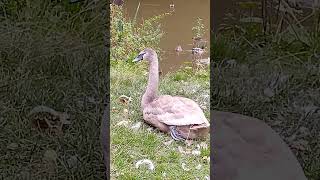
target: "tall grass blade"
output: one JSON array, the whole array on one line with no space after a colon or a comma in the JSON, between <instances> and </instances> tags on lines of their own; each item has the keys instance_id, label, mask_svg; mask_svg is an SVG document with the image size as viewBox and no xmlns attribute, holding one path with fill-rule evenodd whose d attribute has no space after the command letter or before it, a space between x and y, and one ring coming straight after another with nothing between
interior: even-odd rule
<instances>
[{"instance_id":1,"label":"tall grass blade","mask_svg":"<svg viewBox=\"0 0 320 180\"><path fill-rule=\"evenodd\" d=\"M140 6L140 1L139 1L135 14L133 21L133 25L135 25L136 19Z\"/></svg>"}]
</instances>

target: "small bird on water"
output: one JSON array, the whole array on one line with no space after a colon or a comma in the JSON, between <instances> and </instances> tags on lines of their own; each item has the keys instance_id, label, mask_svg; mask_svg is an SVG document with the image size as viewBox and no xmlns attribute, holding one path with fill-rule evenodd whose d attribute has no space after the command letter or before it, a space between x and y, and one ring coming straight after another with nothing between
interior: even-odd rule
<instances>
[{"instance_id":1,"label":"small bird on water","mask_svg":"<svg viewBox=\"0 0 320 180\"><path fill-rule=\"evenodd\" d=\"M113 0L113 4L115 4L119 6L121 6L124 2L124 0Z\"/></svg>"},{"instance_id":2,"label":"small bird on water","mask_svg":"<svg viewBox=\"0 0 320 180\"><path fill-rule=\"evenodd\" d=\"M196 54L201 55L206 51L202 48L192 48L192 54Z\"/></svg>"},{"instance_id":3,"label":"small bird on water","mask_svg":"<svg viewBox=\"0 0 320 180\"><path fill-rule=\"evenodd\" d=\"M175 50L178 56L180 53L180 52L184 51L183 50L181 46L179 44L175 49Z\"/></svg>"}]
</instances>

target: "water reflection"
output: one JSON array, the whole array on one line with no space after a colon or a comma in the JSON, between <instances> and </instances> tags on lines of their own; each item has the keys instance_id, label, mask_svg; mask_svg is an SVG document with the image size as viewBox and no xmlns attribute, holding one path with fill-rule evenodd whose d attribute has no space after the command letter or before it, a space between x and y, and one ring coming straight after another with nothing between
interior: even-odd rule
<instances>
[{"instance_id":1,"label":"water reflection","mask_svg":"<svg viewBox=\"0 0 320 180\"><path fill-rule=\"evenodd\" d=\"M165 33L160 43L160 47L164 52L160 58L160 68L163 73L176 70L188 62L191 62L194 58L194 50L191 48L197 48L198 46L193 39L195 35L192 29L200 17L205 28L200 47L206 49L201 55L201 57L207 59L210 53L208 45L210 35L209 31L210 25L210 0L187 1L183 0L164 0L160 1L154 0L145 0L140 2L140 9L137 15L138 23L150 17L168 12L172 12L172 15L168 16L162 20L162 29ZM132 1L125 1L124 7L129 17L134 17L139 1L130 0Z\"/></svg>"}]
</instances>

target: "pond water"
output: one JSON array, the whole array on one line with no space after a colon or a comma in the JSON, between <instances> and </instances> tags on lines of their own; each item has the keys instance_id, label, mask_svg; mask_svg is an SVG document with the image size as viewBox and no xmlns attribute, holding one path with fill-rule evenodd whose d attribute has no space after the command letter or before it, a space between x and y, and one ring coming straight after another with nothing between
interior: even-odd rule
<instances>
[{"instance_id":1,"label":"pond water","mask_svg":"<svg viewBox=\"0 0 320 180\"><path fill-rule=\"evenodd\" d=\"M131 0L126 2L125 0L124 7L126 14L130 17L134 17L139 3L140 2L139 10L137 16L137 21L139 22L150 17L168 12L172 12L172 15L166 16L162 21L162 29L165 33L160 42L160 47L163 51L163 52L160 58L160 70L164 74L168 72L175 71L180 68L188 62L192 62L193 57L191 50L193 47L193 39L194 35L191 28L194 27L198 18L201 18L205 28L205 33L202 38L206 41L207 46L206 51L202 54L201 59L207 59L210 55L209 49L210 41L210 31L209 33L210 25L210 0L198 0L194 1L188 0L160 0L162 1L154 0ZM176 53L175 48L180 45L183 51Z\"/></svg>"}]
</instances>

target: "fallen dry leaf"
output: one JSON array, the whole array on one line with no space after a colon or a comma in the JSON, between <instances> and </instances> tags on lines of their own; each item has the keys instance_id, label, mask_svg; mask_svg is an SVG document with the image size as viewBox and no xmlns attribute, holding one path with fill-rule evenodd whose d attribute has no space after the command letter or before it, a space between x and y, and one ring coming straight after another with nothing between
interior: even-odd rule
<instances>
[{"instance_id":1,"label":"fallen dry leaf","mask_svg":"<svg viewBox=\"0 0 320 180\"><path fill-rule=\"evenodd\" d=\"M204 142L201 142L200 144L200 148L204 149L208 149L208 145Z\"/></svg>"},{"instance_id":2,"label":"fallen dry leaf","mask_svg":"<svg viewBox=\"0 0 320 180\"><path fill-rule=\"evenodd\" d=\"M77 167L77 166L79 162L77 156L71 156L67 161L67 163L69 167L69 168L73 168Z\"/></svg>"},{"instance_id":3,"label":"fallen dry leaf","mask_svg":"<svg viewBox=\"0 0 320 180\"><path fill-rule=\"evenodd\" d=\"M50 150L46 150L46 152L44 154L43 159L45 162L56 163L57 158L58 156L55 150L49 149Z\"/></svg>"},{"instance_id":4,"label":"fallen dry leaf","mask_svg":"<svg viewBox=\"0 0 320 180\"><path fill-rule=\"evenodd\" d=\"M135 165L136 168L140 168L138 167L143 164L147 164L149 170L153 171L155 168L155 167L151 160L147 159L142 159L144 160L139 160Z\"/></svg>"},{"instance_id":5,"label":"fallen dry leaf","mask_svg":"<svg viewBox=\"0 0 320 180\"><path fill-rule=\"evenodd\" d=\"M204 110L207 110L207 106L205 105L200 105L200 108Z\"/></svg>"},{"instance_id":6,"label":"fallen dry leaf","mask_svg":"<svg viewBox=\"0 0 320 180\"><path fill-rule=\"evenodd\" d=\"M292 134L291 136L287 138L287 141L291 143L294 142L295 138L296 140L296 134Z\"/></svg>"},{"instance_id":7,"label":"fallen dry leaf","mask_svg":"<svg viewBox=\"0 0 320 180\"><path fill-rule=\"evenodd\" d=\"M162 174L163 177L166 177L166 173L164 171Z\"/></svg>"},{"instance_id":8,"label":"fallen dry leaf","mask_svg":"<svg viewBox=\"0 0 320 180\"><path fill-rule=\"evenodd\" d=\"M123 116L126 118L124 119L128 119L129 115L129 113L128 109L124 109L123 112Z\"/></svg>"},{"instance_id":9,"label":"fallen dry leaf","mask_svg":"<svg viewBox=\"0 0 320 180\"><path fill-rule=\"evenodd\" d=\"M294 141L292 145L292 147L298 150L304 151L309 149L309 143L307 141L303 140L297 140L299 141Z\"/></svg>"},{"instance_id":10,"label":"fallen dry leaf","mask_svg":"<svg viewBox=\"0 0 320 180\"><path fill-rule=\"evenodd\" d=\"M304 127L300 127L299 130L299 131L303 136L307 136L311 134L308 128Z\"/></svg>"},{"instance_id":11,"label":"fallen dry leaf","mask_svg":"<svg viewBox=\"0 0 320 180\"><path fill-rule=\"evenodd\" d=\"M112 110L110 111L115 112L119 112L118 108L117 110L116 107L112 107Z\"/></svg>"},{"instance_id":12,"label":"fallen dry leaf","mask_svg":"<svg viewBox=\"0 0 320 180\"><path fill-rule=\"evenodd\" d=\"M166 142L163 142L163 144L168 146L169 145L175 140L172 139Z\"/></svg>"},{"instance_id":13,"label":"fallen dry leaf","mask_svg":"<svg viewBox=\"0 0 320 180\"><path fill-rule=\"evenodd\" d=\"M48 151L47 149L43 156L43 164L45 168L47 173L50 174L51 174L55 173L57 160L58 156L55 150L49 149Z\"/></svg>"},{"instance_id":14,"label":"fallen dry leaf","mask_svg":"<svg viewBox=\"0 0 320 180\"><path fill-rule=\"evenodd\" d=\"M178 151L183 154L185 154L185 152L181 146L178 146Z\"/></svg>"},{"instance_id":15,"label":"fallen dry leaf","mask_svg":"<svg viewBox=\"0 0 320 180\"><path fill-rule=\"evenodd\" d=\"M184 151L183 147L179 146L178 147L178 151L182 154L186 154L184 155L189 154L191 154L193 152L192 149L188 148L187 147Z\"/></svg>"},{"instance_id":16,"label":"fallen dry leaf","mask_svg":"<svg viewBox=\"0 0 320 180\"><path fill-rule=\"evenodd\" d=\"M123 126L127 127L129 122L125 120L119 122L115 125L118 126Z\"/></svg>"},{"instance_id":17,"label":"fallen dry leaf","mask_svg":"<svg viewBox=\"0 0 320 180\"><path fill-rule=\"evenodd\" d=\"M10 150L15 150L19 147L17 143L11 143L7 145L7 149Z\"/></svg>"},{"instance_id":18,"label":"fallen dry leaf","mask_svg":"<svg viewBox=\"0 0 320 180\"><path fill-rule=\"evenodd\" d=\"M186 140L185 142L187 146L191 146L193 142L193 140Z\"/></svg>"},{"instance_id":19,"label":"fallen dry leaf","mask_svg":"<svg viewBox=\"0 0 320 180\"><path fill-rule=\"evenodd\" d=\"M36 127L40 129L49 129L53 132L60 133L62 133L62 129L64 125L68 125L72 123L69 121L69 117L70 118L68 114L64 112L59 112L49 107L40 105L42 106L37 106L30 111L28 115L28 116L31 120L32 124Z\"/></svg>"},{"instance_id":20,"label":"fallen dry leaf","mask_svg":"<svg viewBox=\"0 0 320 180\"><path fill-rule=\"evenodd\" d=\"M199 151L201 147L198 143L196 146Z\"/></svg>"},{"instance_id":21,"label":"fallen dry leaf","mask_svg":"<svg viewBox=\"0 0 320 180\"><path fill-rule=\"evenodd\" d=\"M197 170L200 170L202 167L201 163L200 165L199 163L196 167Z\"/></svg>"},{"instance_id":22,"label":"fallen dry leaf","mask_svg":"<svg viewBox=\"0 0 320 180\"><path fill-rule=\"evenodd\" d=\"M180 164L182 165L182 169L185 171L189 171L190 169L186 167L186 164L184 163Z\"/></svg>"},{"instance_id":23,"label":"fallen dry leaf","mask_svg":"<svg viewBox=\"0 0 320 180\"><path fill-rule=\"evenodd\" d=\"M204 160L208 162L209 164L210 162L210 157L204 156L203 159Z\"/></svg>"},{"instance_id":24,"label":"fallen dry leaf","mask_svg":"<svg viewBox=\"0 0 320 180\"><path fill-rule=\"evenodd\" d=\"M202 153L198 150L193 150L192 153L194 155L198 156Z\"/></svg>"},{"instance_id":25,"label":"fallen dry leaf","mask_svg":"<svg viewBox=\"0 0 320 180\"><path fill-rule=\"evenodd\" d=\"M190 149L186 148L185 153L186 154L191 154L192 153L192 149Z\"/></svg>"},{"instance_id":26,"label":"fallen dry leaf","mask_svg":"<svg viewBox=\"0 0 320 180\"><path fill-rule=\"evenodd\" d=\"M120 102L126 105L128 105L132 100L132 98L125 95L121 95L119 98Z\"/></svg>"},{"instance_id":27,"label":"fallen dry leaf","mask_svg":"<svg viewBox=\"0 0 320 180\"><path fill-rule=\"evenodd\" d=\"M138 122L134 124L131 128L132 129L136 131L141 127L142 123L140 122Z\"/></svg>"}]
</instances>

